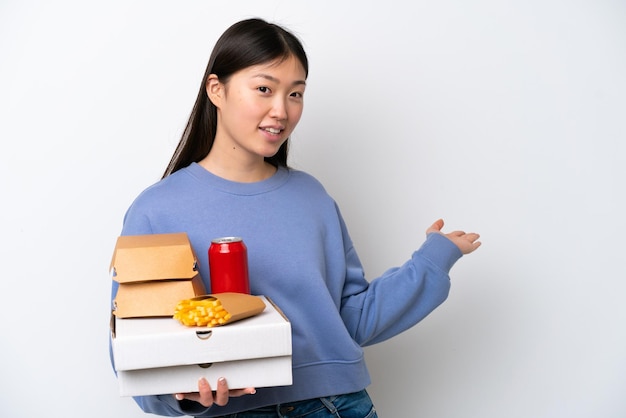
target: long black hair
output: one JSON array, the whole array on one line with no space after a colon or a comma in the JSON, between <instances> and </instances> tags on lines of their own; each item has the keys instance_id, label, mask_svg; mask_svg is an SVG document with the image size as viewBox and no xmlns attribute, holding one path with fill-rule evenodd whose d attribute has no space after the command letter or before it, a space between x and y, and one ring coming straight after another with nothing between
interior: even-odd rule
<instances>
[{"instance_id":1,"label":"long black hair","mask_svg":"<svg viewBox=\"0 0 626 418\"><path fill-rule=\"evenodd\" d=\"M305 77L308 76L308 60L302 44L292 33L277 25L257 18L237 22L227 29L218 40L211 55L191 114L178 145L164 173L163 178L192 163L201 161L211 150L215 138L217 123L217 109L207 97L206 85L209 74L215 74L223 84L236 72L251 66L288 58L293 56L299 60L305 71ZM276 167L287 167L288 143L287 139L274 156L266 157L265 160Z\"/></svg>"}]
</instances>

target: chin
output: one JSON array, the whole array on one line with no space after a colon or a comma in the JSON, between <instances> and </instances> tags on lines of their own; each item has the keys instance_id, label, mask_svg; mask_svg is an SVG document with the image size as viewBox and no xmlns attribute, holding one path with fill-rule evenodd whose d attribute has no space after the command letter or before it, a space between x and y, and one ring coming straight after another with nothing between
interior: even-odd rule
<instances>
[{"instance_id":1,"label":"chin","mask_svg":"<svg viewBox=\"0 0 626 418\"><path fill-rule=\"evenodd\" d=\"M266 149L259 152L259 155L261 155L265 158L270 158L276 155L280 149L280 147L273 147L270 149Z\"/></svg>"}]
</instances>

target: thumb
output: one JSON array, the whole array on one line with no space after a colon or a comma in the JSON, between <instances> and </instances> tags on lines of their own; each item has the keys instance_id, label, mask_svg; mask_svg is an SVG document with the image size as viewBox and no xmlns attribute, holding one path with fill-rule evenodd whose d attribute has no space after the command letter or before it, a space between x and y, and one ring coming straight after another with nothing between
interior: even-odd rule
<instances>
[{"instance_id":1,"label":"thumb","mask_svg":"<svg viewBox=\"0 0 626 418\"><path fill-rule=\"evenodd\" d=\"M433 223L426 231L426 233L427 235L434 232L441 232L442 229L444 225L444 223L443 219L439 219Z\"/></svg>"}]
</instances>

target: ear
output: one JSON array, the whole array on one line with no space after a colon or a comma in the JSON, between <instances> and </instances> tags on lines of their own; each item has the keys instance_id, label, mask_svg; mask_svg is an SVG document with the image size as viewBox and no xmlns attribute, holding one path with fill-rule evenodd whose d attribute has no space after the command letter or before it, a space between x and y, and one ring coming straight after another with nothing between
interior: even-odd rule
<instances>
[{"instance_id":1,"label":"ear","mask_svg":"<svg viewBox=\"0 0 626 418\"><path fill-rule=\"evenodd\" d=\"M219 108L224 95L224 87L215 74L210 74L206 82L206 92L209 99L217 108Z\"/></svg>"}]
</instances>

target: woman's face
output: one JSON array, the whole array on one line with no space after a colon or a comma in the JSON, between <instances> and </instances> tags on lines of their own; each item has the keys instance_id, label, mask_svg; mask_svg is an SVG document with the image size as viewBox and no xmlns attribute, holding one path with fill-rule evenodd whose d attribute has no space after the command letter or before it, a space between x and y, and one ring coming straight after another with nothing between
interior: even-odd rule
<instances>
[{"instance_id":1,"label":"woman's face","mask_svg":"<svg viewBox=\"0 0 626 418\"><path fill-rule=\"evenodd\" d=\"M246 161L262 161L264 157L270 157L276 154L281 146L291 134L300 119L303 109L303 96L305 88L305 71L299 60L290 56L288 59L252 66L234 73L226 83L222 83L212 74L207 82L207 93L217 108L218 117L215 141L211 152L217 151L226 152L238 159L242 158Z\"/></svg>"}]
</instances>

